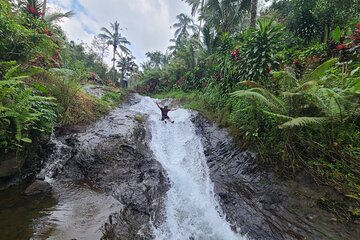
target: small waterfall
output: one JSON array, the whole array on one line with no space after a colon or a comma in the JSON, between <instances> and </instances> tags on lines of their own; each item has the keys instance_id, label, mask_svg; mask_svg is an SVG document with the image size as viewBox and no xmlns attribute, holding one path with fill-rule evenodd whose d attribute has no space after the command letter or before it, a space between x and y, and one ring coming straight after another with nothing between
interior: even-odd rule
<instances>
[{"instance_id":1,"label":"small waterfall","mask_svg":"<svg viewBox=\"0 0 360 240\"><path fill-rule=\"evenodd\" d=\"M53 191L53 195L56 199L57 204L42 211L42 217L33 220L32 225L32 230L33 234L30 240L51 239L76 239L81 240L96 239L100 239L102 235L101 227L112 213L120 211L122 205L114 198L91 188L86 181L75 181L68 179L57 180L56 177L57 172L62 169L71 156L72 152L72 147L68 146L52 135L51 142L55 145L54 150L48 160L46 165L37 176L43 178L52 185Z\"/></svg>"},{"instance_id":2,"label":"small waterfall","mask_svg":"<svg viewBox=\"0 0 360 240\"><path fill-rule=\"evenodd\" d=\"M56 138L54 134L52 134L50 140L55 146L55 148L53 152L47 161L46 166L42 169L38 175L38 177L42 178L46 178L44 179L49 182L53 178L56 173L55 171L63 166L63 162L64 163L68 160L71 155L71 147L68 146L64 144L59 140Z\"/></svg>"},{"instance_id":3,"label":"small waterfall","mask_svg":"<svg viewBox=\"0 0 360 240\"><path fill-rule=\"evenodd\" d=\"M209 172L200 138L196 135L194 126L191 120L191 114L188 110L180 109L169 113L169 116L176 122L173 124L160 121L160 112L152 98L144 97L141 102L133 106L133 110L149 115L149 122L152 139L150 145L150 147L156 158L163 166L167 172L171 185L171 187L167 194L166 205L166 221L158 228L154 228L154 232L157 240L175 240L194 239L198 240L203 239L224 240L247 239L232 231L230 225L226 221L219 205L214 196L214 187L209 176Z\"/></svg>"}]
</instances>

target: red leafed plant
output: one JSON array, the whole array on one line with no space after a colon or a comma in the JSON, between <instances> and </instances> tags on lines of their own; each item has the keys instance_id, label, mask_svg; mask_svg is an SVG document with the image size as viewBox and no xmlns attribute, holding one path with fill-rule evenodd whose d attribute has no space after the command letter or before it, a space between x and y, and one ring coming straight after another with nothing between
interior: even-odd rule
<instances>
[{"instance_id":1,"label":"red leafed plant","mask_svg":"<svg viewBox=\"0 0 360 240\"><path fill-rule=\"evenodd\" d=\"M43 31L45 35L49 36L53 36L52 30L51 32L49 29L45 28Z\"/></svg>"},{"instance_id":2,"label":"red leafed plant","mask_svg":"<svg viewBox=\"0 0 360 240\"><path fill-rule=\"evenodd\" d=\"M231 58L237 60L237 62L240 58L239 57L240 49L238 48L232 51L231 52Z\"/></svg>"},{"instance_id":3,"label":"red leafed plant","mask_svg":"<svg viewBox=\"0 0 360 240\"><path fill-rule=\"evenodd\" d=\"M42 5L39 0L24 0L21 2L23 7L24 11L38 18L42 16L43 15L42 10Z\"/></svg>"},{"instance_id":4,"label":"red leafed plant","mask_svg":"<svg viewBox=\"0 0 360 240\"><path fill-rule=\"evenodd\" d=\"M359 42L360 42L360 23L358 23L355 31L353 35L350 36L350 38L354 40L356 43Z\"/></svg>"},{"instance_id":5,"label":"red leafed plant","mask_svg":"<svg viewBox=\"0 0 360 240\"><path fill-rule=\"evenodd\" d=\"M341 44L337 45L336 49L339 50L345 50L349 48L349 46L345 44Z\"/></svg>"}]
</instances>

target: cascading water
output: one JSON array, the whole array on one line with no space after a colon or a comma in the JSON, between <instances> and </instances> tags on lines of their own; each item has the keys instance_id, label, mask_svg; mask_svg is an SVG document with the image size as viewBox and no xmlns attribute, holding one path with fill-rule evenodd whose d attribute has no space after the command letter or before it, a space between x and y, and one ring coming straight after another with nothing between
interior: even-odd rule
<instances>
[{"instance_id":1,"label":"cascading water","mask_svg":"<svg viewBox=\"0 0 360 240\"><path fill-rule=\"evenodd\" d=\"M122 206L116 199L101 192L93 190L86 182L69 180L61 181L57 181L54 176L59 169L61 169L71 156L72 148L63 143L53 135L51 140L55 147L54 151L48 160L46 165L39 174L38 177L44 177L47 182L51 183L57 201L56 205L43 211L43 216L33 220L32 224L33 232L31 240L44 239L100 239L102 235L101 227L112 213L120 211ZM91 128L90 133L94 134L95 130ZM91 138L95 142L99 139ZM109 124L102 125L109 127ZM108 129L98 129L104 131Z\"/></svg>"},{"instance_id":2,"label":"cascading water","mask_svg":"<svg viewBox=\"0 0 360 240\"><path fill-rule=\"evenodd\" d=\"M49 158L46 165L40 172L38 175L39 178L45 178L47 182L51 182L51 180L57 168L61 168L62 164L70 157L71 152L71 148L68 146L64 144L59 140L52 133L50 140L54 145L54 149L55 148L53 152Z\"/></svg>"},{"instance_id":3,"label":"cascading water","mask_svg":"<svg viewBox=\"0 0 360 240\"><path fill-rule=\"evenodd\" d=\"M209 239L218 240L247 239L231 231L230 225L226 221L223 215L220 207L214 196L213 188L214 188L209 176L209 172L200 138L196 135L194 126L191 120L191 113L187 110L181 109L174 111L169 114L176 122L173 124L160 121L160 112L155 104L155 100L147 97L143 97L141 102L133 106L133 110L148 114L149 118L149 124L152 138L150 146L156 158L163 166L167 172L171 185L171 187L167 194L166 205L166 221L159 227L154 229L156 239L160 240Z\"/></svg>"}]
</instances>

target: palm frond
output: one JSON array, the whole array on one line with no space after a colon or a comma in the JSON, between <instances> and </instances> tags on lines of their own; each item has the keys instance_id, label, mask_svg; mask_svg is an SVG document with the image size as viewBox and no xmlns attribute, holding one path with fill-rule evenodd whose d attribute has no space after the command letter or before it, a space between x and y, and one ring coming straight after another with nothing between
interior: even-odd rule
<instances>
[{"instance_id":1,"label":"palm frond","mask_svg":"<svg viewBox=\"0 0 360 240\"><path fill-rule=\"evenodd\" d=\"M286 71L273 71L272 74L273 77L278 80L279 84L279 85L283 90L288 89L292 89L299 86L298 80L296 79L295 75L290 72L285 70Z\"/></svg>"},{"instance_id":2,"label":"palm frond","mask_svg":"<svg viewBox=\"0 0 360 240\"><path fill-rule=\"evenodd\" d=\"M297 127L303 127L316 124L322 124L329 119L325 118L326 117L296 117L298 118L293 118L293 119L280 125L279 128L282 129L287 129Z\"/></svg>"},{"instance_id":3,"label":"palm frond","mask_svg":"<svg viewBox=\"0 0 360 240\"><path fill-rule=\"evenodd\" d=\"M318 82L316 81L307 81L301 85L294 90L297 91L307 90L316 86L318 86Z\"/></svg>"},{"instance_id":4,"label":"palm frond","mask_svg":"<svg viewBox=\"0 0 360 240\"><path fill-rule=\"evenodd\" d=\"M65 13L57 12L50 14L48 14L44 16L44 20L49 23L51 23L59 20L63 18L69 18L73 16L75 14L71 11L69 11Z\"/></svg>"},{"instance_id":5,"label":"palm frond","mask_svg":"<svg viewBox=\"0 0 360 240\"><path fill-rule=\"evenodd\" d=\"M99 34L99 36L102 35L105 37L106 35L106 38L113 38L113 33L110 32L107 28L103 27L101 29L99 29L105 33L106 34Z\"/></svg>"},{"instance_id":6,"label":"palm frond","mask_svg":"<svg viewBox=\"0 0 360 240\"><path fill-rule=\"evenodd\" d=\"M12 67L6 72L5 76L4 74L4 79L7 80L8 80L15 76L19 69L21 65L17 65Z\"/></svg>"},{"instance_id":7,"label":"palm frond","mask_svg":"<svg viewBox=\"0 0 360 240\"><path fill-rule=\"evenodd\" d=\"M119 47L121 51L127 55L131 54L131 51L126 47L122 45L119 46Z\"/></svg>"},{"instance_id":8,"label":"palm frond","mask_svg":"<svg viewBox=\"0 0 360 240\"><path fill-rule=\"evenodd\" d=\"M263 113L267 115L278 119L285 120L292 120L293 118L289 116L281 114L268 111L264 110L262 110Z\"/></svg>"},{"instance_id":9,"label":"palm frond","mask_svg":"<svg viewBox=\"0 0 360 240\"><path fill-rule=\"evenodd\" d=\"M283 103L269 92L267 90L260 88L251 88L253 89L243 90L239 90L230 94L231 96L236 97L243 97L248 98L250 97L255 99L263 103L269 107L272 108L276 108L278 109L283 108Z\"/></svg>"}]
</instances>

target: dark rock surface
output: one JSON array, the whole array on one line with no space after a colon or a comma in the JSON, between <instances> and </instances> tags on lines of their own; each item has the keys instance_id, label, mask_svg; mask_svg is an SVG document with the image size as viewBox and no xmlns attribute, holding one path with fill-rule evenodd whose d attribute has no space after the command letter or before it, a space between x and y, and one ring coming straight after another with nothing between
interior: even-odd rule
<instances>
[{"instance_id":1,"label":"dark rock surface","mask_svg":"<svg viewBox=\"0 0 360 240\"><path fill-rule=\"evenodd\" d=\"M343 223L331 221L335 217L317 206L316 197L329 191L327 188L310 183L300 176L292 181L279 181L268 171L261 170L256 163L254 154L238 149L232 141L226 130L219 129L198 114L194 114L193 121L197 129L197 133L201 136L210 172L211 178L214 183L215 190L227 219L235 227L241 227L241 233L246 234L253 239L334 239L358 239L360 233L358 228Z\"/></svg>"},{"instance_id":2,"label":"dark rock surface","mask_svg":"<svg viewBox=\"0 0 360 240\"><path fill-rule=\"evenodd\" d=\"M27 187L24 193L26 194L24 195L31 196L41 194L46 194L51 193L52 189L51 185L47 182L39 180L35 180L32 184Z\"/></svg>"},{"instance_id":3,"label":"dark rock surface","mask_svg":"<svg viewBox=\"0 0 360 240\"><path fill-rule=\"evenodd\" d=\"M105 235L104 239L111 239L110 235L119 239L147 239L152 238L150 220L156 225L162 221L163 199L169 186L168 180L161 165L153 157L147 145L149 137L145 131L144 124L136 120L136 113L129 110L127 105L118 108L93 125L75 134L62 135L59 140L66 146L62 146L61 154L66 156L63 161L59 162L53 170L53 176L59 180L72 180L85 179L90 181L95 187L111 195L122 203L124 207L122 211L110 217L104 228Z\"/></svg>"},{"instance_id":4,"label":"dark rock surface","mask_svg":"<svg viewBox=\"0 0 360 240\"><path fill-rule=\"evenodd\" d=\"M10 152L6 153L0 152L0 191L8 188L11 186L27 182L34 180L37 172L39 172L44 165L44 163L48 158L53 150L53 145L49 141L47 137L40 139L34 139L32 144L25 147L22 151L16 152Z\"/></svg>"},{"instance_id":5,"label":"dark rock surface","mask_svg":"<svg viewBox=\"0 0 360 240\"><path fill-rule=\"evenodd\" d=\"M0 178L3 178L10 177L18 173L23 166L25 161L24 157L21 155L14 153L16 152L12 152L10 153L1 153L0 164Z\"/></svg>"}]
</instances>

